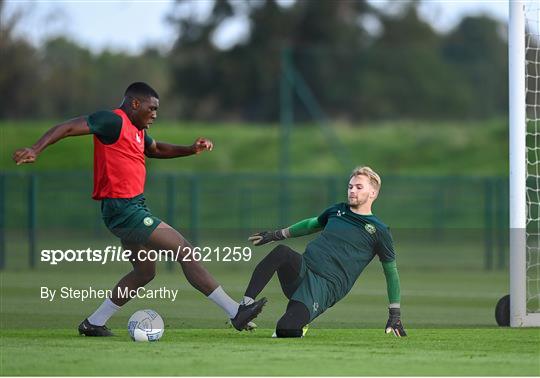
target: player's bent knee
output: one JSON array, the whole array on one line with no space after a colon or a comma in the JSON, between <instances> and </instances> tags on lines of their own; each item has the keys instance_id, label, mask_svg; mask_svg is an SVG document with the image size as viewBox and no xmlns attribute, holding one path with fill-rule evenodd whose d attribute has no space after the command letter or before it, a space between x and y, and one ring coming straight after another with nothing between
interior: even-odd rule
<instances>
[{"instance_id":1,"label":"player's bent knee","mask_svg":"<svg viewBox=\"0 0 540 378\"><path fill-rule=\"evenodd\" d=\"M287 329L277 328L276 331L276 336L279 338L295 338L302 337L303 332L302 329Z\"/></svg>"},{"instance_id":2,"label":"player's bent knee","mask_svg":"<svg viewBox=\"0 0 540 378\"><path fill-rule=\"evenodd\" d=\"M279 337L288 338L301 337L303 333L302 328L307 322L304 324L303 320L296 316L292 312L288 311L283 316L277 323L276 328L276 336Z\"/></svg>"},{"instance_id":3,"label":"player's bent knee","mask_svg":"<svg viewBox=\"0 0 540 378\"><path fill-rule=\"evenodd\" d=\"M281 257L286 257L290 250L290 246L289 248L288 246L281 244L278 245L269 253L276 257L283 258Z\"/></svg>"}]
</instances>

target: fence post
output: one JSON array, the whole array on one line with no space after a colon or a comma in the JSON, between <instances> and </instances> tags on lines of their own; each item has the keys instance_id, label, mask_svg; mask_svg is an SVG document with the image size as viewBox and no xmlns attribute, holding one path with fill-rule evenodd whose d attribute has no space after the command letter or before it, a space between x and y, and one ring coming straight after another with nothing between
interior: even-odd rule
<instances>
[{"instance_id":1,"label":"fence post","mask_svg":"<svg viewBox=\"0 0 540 378\"><path fill-rule=\"evenodd\" d=\"M286 227L288 224L290 204L289 183L289 179L288 175L281 173L279 180L280 189L279 202L279 227Z\"/></svg>"},{"instance_id":2,"label":"fence post","mask_svg":"<svg viewBox=\"0 0 540 378\"><path fill-rule=\"evenodd\" d=\"M486 178L484 184L485 211L484 212L485 220L484 243L485 247L484 266L484 270L491 270L493 267L493 203L493 186L491 178Z\"/></svg>"},{"instance_id":3,"label":"fence post","mask_svg":"<svg viewBox=\"0 0 540 378\"><path fill-rule=\"evenodd\" d=\"M165 200L166 206L167 222L171 227L175 228L174 224L175 224L176 194L176 179L175 175L171 174L167 176L167 181L166 202ZM172 272L174 265L174 261L171 259L167 259L167 269Z\"/></svg>"},{"instance_id":4,"label":"fence post","mask_svg":"<svg viewBox=\"0 0 540 378\"><path fill-rule=\"evenodd\" d=\"M434 193L433 200L433 217L432 221L433 233L436 238L442 238L444 234L445 203L447 194L446 191L447 182L446 178L435 178L434 186L436 189Z\"/></svg>"},{"instance_id":5,"label":"fence post","mask_svg":"<svg viewBox=\"0 0 540 378\"><path fill-rule=\"evenodd\" d=\"M5 194L6 196L5 185L6 177L4 174L0 174L0 270L3 270L5 267L6 240L5 233L6 235L6 219Z\"/></svg>"},{"instance_id":6,"label":"fence post","mask_svg":"<svg viewBox=\"0 0 540 378\"><path fill-rule=\"evenodd\" d=\"M29 264L31 268L35 268L36 244L36 225L37 221L36 216L36 206L37 182L37 178L35 174L31 174L29 183L28 192L28 229L29 251Z\"/></svg>"},{"instance_id":7,"label":"fence post","mask_svg":"<svg viewBox=\"0 0 540 378\"><path fill-rule=\"evenodd\" d=\"M167 176L167 181L166 204L167 208L166 210L167 218L167 222L171 227L175 228L175 218L176 198L176 194L175 196L176 189L175 176L171 174Z\"/></svg>"},{"instance_id":8,"label":"fence post","mask_svg":"<svg viewBox=\"0 0 540 378\"><path fill-rule=\"evenodd\" d=\"M190 223L192 244L197 245L198 243L199 233L198 229L199 225L199 210L198 206L199 188L199 178L197 175L193 175L190 180L190 197L191 201L190 216Z\"/></svg>"},{"instance_id":9,"label":"fence post","mask_svg":"<svg viewBox=\"0 0 540 378\"><path fill-rule=\"evenodd\" d=\"M252 210L251 212L252 207L251 200L251 189L242 188L240 189L239 212L239 224L240 232L245 233L251 231L251 216Z\"/></svg>"}]
</instances>

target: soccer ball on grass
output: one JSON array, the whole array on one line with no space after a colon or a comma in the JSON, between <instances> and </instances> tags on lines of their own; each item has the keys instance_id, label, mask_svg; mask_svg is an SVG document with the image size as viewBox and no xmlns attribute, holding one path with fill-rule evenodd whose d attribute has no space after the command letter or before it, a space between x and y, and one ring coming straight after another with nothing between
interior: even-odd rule
<instances>
[{"instance_id":1,"label":"soccer ball on grass","mask_svg":"<svg viewBox=\"0 0 540 378\"><path fill-rule=\"evenodd\" d=\"M157 341L162 337L164 330L164 322L160 315L156 312L147 308L146 310L140 310L134 313L130 318L128 322L128 331L133 341Z\"/></svg>"}]
</instances>

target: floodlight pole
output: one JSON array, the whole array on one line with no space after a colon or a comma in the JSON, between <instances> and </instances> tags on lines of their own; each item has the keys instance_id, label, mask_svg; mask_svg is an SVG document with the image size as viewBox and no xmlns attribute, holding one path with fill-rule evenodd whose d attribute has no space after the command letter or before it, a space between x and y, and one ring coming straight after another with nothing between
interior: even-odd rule
<instances>
[{"instance_id":1,"label":"floodlight pole","mask_svg":"<svg viewBox=\"0 0 540 378\"><path fill-rule=\"evenodd\" d=\"M293 78L291 67L291 51L289 47L284 47L281 52L281 70L280 93L280 119L281 123L280 132L280 146L279 169L281 174L288 173L290 162L290 133L293 120L292 90L293 84L292 82Z\"/></svg>"},{"instance_id":2,"label":"floodlight pole","mask_svg":"<svg viewBox=\"0 0 540 378\"><path fill-rule=\"evenodd\" d=\"M284 226L288 223L289 206L290 200L289 195L288 176L290 172L290 137L293 120L293 99L294 77L292 66L292 62L291 49L288 47L284 47L281 52L281 70L280 93L280 147L279 166L280 180L279 199L280 203L279 210L279 223Z\"/></svg>"}]
</instances>

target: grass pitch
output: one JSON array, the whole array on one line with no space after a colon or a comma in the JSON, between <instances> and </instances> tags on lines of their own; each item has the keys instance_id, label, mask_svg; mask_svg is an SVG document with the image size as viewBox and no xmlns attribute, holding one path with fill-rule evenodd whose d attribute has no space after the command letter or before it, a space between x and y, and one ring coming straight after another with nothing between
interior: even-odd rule
<instances>
[{"instance_id":1,"label":"grass pitch","mask_svg":"<svg viewBox=\"0 0 540 378\"><path fill-rule=\"evenodd\" d=\"M532 329L490 329L409 329L410 337L400 339L384 334L381 329L312 329L304 339L270 339L271 329L260 329L252 333L237 333L231 330L215 329L167 330L162 340L156 343L135 343L130 341L127 332L122 328L114 338L101 339L78 337L73 330L15 330L2 332L1 375L117 375L121 376L176 375L203 376L242 375L308 375L312 376L361 375L377 376L408 375L488 375L492 376L525 375L534 376L540 374L540 363L538 358L539 332Z\"/></svg>"},{"instance_id":2,"label":"grass pitch","mask_svg":"<svg viewBox=\"0 0 540 378\"><path fill-rule=\"evenodd\" d=\"M131 268L128 263L39 265L35 270L25 269L25 247L10 237L7 270L0 273L0 375L39 375L206 376L243 375L276 376L412 375L445 376L457 375L478 376L540 376L540 329L497 328L494 317L494 309L498 299L508 292L508 271L483 271L482 266L482 251L476 243L468 244L464 241L451 244L438 243L400 242L398 260L402 290L403 321L410 337L398 339L383 332L387 317L387 300L385 279L379 262L375 260L365 270L350 293L341 301L313 322L306 337L302 339L271 339L272 329L285 309L286 302L275 277L263 291L270 301L256 321L260 328L253 333L239 333L226 326L223 312L188 284L177 265L170 272L165 263L158 264L158 275L147 287L151 289L162 287L179 289L178 300L133 299L107 323L118 336L104 339L78 337L76 326L101 303L102 299L48 301L40 298L40 286L56 289L62 287L108 289ZM273 246L254 249L253 260L248 263L212 263L205 265L233 298L241 298L254 266ZM153 308L164 318L166 329L162 340L156 343L133 343L128 336L126 324L131 313L144 308ZM84 242L50 239L41 241L40 248L60 247L64 242L77 247ZM289 244L300 252L305 245L305 240L291 240Z\"/></svg>"},{"instance_id":3,"label":"grass pitch","mask_svg":"<svg viewBox=\"0 0 540 378\"><path fill-rule=\"evenodd\" d=\"M101 300L47 302L39 298L39 286L109 287L129 267L122 265L105 269L99 266L89 266L81 270L66 266L51 270L27 270L2 272L1 284L0 375L106 375L139 376L162 375L217 376L229 375L298 376L389 375L448 376L452 375L531 376L540 375L540 330L499 328L495 325L493 313L496 300L507 291L507 273L449 269L414 269L405 267L400 271L403 289L403 319L410 337L398 339L382 332L387 316L384 277L377 262L373 262L346 298L317 319L304 339L271 339L272 327L287 305L274 279L264 291L270 302L257 320L260 328L252 333L240 333L226 327L223 313L186 283L185 278L178 272L167 272L160 265L160 273L148 287L178 287L180 292L178 301L132 300L108 322L117 336L104 339L79 337L75 328L82 319L94 310ZM134 311L143 308L153 308L163 316L166 326L164 337L158 343L135 343L130 340L126 327L127 320ZM210 269L233 297L239 298L248 279L250 269L209 265Z\"/></svg>"}]
</instances>

